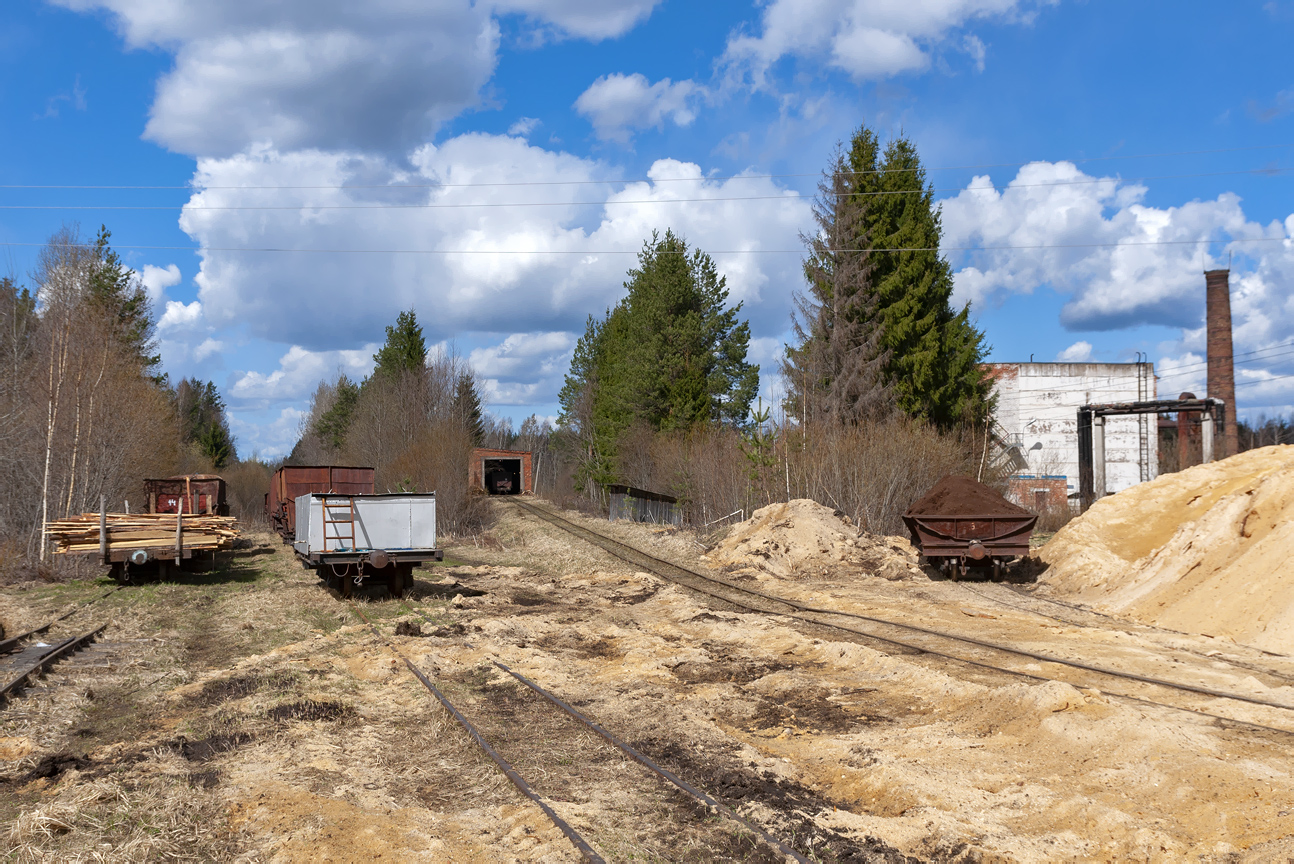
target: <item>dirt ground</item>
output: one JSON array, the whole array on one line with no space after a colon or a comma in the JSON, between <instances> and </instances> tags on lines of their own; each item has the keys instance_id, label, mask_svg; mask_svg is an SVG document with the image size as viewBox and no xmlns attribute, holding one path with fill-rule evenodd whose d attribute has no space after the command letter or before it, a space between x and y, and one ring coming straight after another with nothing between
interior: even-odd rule
<instances>
[{"instance_id":1,"label":"dirt ground","mask_svg":"<svg viewBox=\"0 0 1294 864\"><path fill-rule=\"evenodd\" d=\"M360 605L386 636L429 675L570 824L611 861L776 861L732 822L707 814L490 665L495 658L560 695L640 750L820 861L1284 861L1294 858L1294 784L1288 754L1293 736L1259 732L1112 696L1104 688L1294 731L1294 712L1190 696L982 652L965 654L1074 684L1014 678L801 623L736 611L629 567L502 502L499 523L481 543L449 550L446 564L420 570L412 599L373 598ZM273 539L265 535L216 573L113 592L59 625L52 638L110 622L98 645L64 664L0 713L0 838L12 860L463 861L576 861L579 856L540 811L519 795L378 638ZM1036 651L1294 704L1294 661L1217 639L1158 630L1048 603L1019 586L833 573L803 577L745 574L760 589L840 608L1026 646ZM105 593L109 582L11 587L0 593L0 622L11 633ZM706 549L690 533L589 521L588 525L694 569ZM401 622L417 624L424 636L393 636Z\"/></svg>"}]
</instances>

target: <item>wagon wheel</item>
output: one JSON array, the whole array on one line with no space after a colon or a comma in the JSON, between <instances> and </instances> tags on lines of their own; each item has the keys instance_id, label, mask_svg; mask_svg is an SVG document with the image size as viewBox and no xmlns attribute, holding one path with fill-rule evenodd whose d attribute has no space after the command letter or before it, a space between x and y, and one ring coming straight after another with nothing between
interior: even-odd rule
<instances>
[{"instance_id":1,"label":"wagon wheel","mask_svg":"<svg viewBox=\"0 0 1294 864\"><path fill-rule=\"evenodd\" d=\"M965 575L965 563L957 559L950 559L951 564L950 569L950 581L957 582L960 577Z\"/></svg>"},{"instance_id":2,"label":"wagon wheel","mask_svg":"<svg viewBox=\"0 0 1294 864\"><path fill-rule=\"evenodd\" d=\"M993 558L991 566L991 581L996 582L1001 582L1003 577L1002 574L1002 564L998 558Z\"/></svg>"}]
</instances>

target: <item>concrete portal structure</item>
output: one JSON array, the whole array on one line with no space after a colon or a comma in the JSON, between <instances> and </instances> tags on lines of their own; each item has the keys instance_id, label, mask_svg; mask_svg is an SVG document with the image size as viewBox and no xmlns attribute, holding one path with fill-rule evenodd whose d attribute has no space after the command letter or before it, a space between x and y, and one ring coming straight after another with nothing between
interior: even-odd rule
<instances>
[{"instance_id":1,"label":"concrete portal structure","mask_svg":"<svg viewBox=\"0 0 1294 864\"><path fill-rule=\"evenodd\" d=\"M489 494L533 494L532 455L530 451L481 448L474 448L469 469L469 487L482 489Z\"/></svg>"},{"instance_id":2,"label":"concrete portal structure","mask_svg":"<svg viewBox=\"0 0 1294 864\"><path fill-rule=\"evenodd\" d=\"M997 400L998 435L1010 447L1018 448L1016 461L1019 468L1009 482L1009 497L1031 509L1056 506L1061 495L1076 505L1080 489L1079 466L1078 409L1092 404L1149 401L1157 398L1156 378L1152 363L1029 363L987 364ZM1153 415L1107 417L1104 432L1105 490L1111 494L1158 475L1158 443L1157 418Z\"/></svg>"}]
</instances>

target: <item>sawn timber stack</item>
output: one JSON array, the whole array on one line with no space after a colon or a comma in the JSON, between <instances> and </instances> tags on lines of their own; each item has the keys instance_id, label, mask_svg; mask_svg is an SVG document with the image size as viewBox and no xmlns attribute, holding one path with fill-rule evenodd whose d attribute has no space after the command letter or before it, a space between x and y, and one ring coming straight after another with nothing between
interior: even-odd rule
<instances>
[{"instance_id":1,"label":"sawn timber stack","mask_svg":"<svg viewBox=\"0 0 1294 864\"><path fill-rule=\"evenodd\" d=\"M103 564L112 566L114 577L121 581L154 569L163 570L172 563L178 567L197 558L213 561L217 552L229 549L240 534L236 518L203 514L138 513L134 514L101 512L84 514L50 522L46 527L46 537L55 544L55 552L61 554L96 554Z\"/></svg>"}]
</instances>

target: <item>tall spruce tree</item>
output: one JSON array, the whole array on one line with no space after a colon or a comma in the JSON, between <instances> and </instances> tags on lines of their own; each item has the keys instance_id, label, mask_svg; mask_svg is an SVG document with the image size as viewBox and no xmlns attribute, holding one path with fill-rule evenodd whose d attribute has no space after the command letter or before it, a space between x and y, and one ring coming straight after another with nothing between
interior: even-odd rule
<instances>
[{"instance_id":1,"label":"tall spruce tree","mask_svg":"<svg viewBox=\"0 0 1294 864\"><path fill-rule=\"evenodd\" d=\"M899 407L910 416L923 418L943 427L983 418L989 410L989 383L981 364L987 353L983 333L970 324L968 303L958 313L950 305L953 288L952 267L938 252L941 235L940 214L914 145L902 136L888 143L879 166L861 164L852 166L855 172L870 171L880 180L866 217L875 267L874 280L883 347L889 352L886 377L895 390Z\"/></svg>"},{"instance_id":2,"label":"tall spruce tree","mask_svg":"<svg viewBox=\"0 0 1294 864\"><path fill-rule=\"evenodd\" d=\"M182 443L194 446L218 471L237 458L233 437L230 431L223 400L213 382L204 382L196 378L182 379L176 387L172 396L178 418Z\"/></svg>"},{"instance_id":3,"label":"tall spruce tree","mask_svg":"<svg viewBox=\"0 0 1294 864\"><path fill-rule=\"evenodd\" d=\"M481 402L473 375L465 371L457 377L454 395L454 410L472 439L473 444L479 448L485 441L485 428Z\"/></svg>"},{"instance_id":4,"label":"tall spruce tree","mask_svg":"<svg viewBox=\"0 0 1294 864\"><path fill-rule=\"evenodd\" d=\"M844 153L837 151L822 179L814 209L817 232L800 236L809 251L803 266L809 292L794 295L793 329L800 344L786 348L782 369L787 391L784 409L803 424L844 424L883 416L893 408L893 392L883 379L888 353L882 348L876 296L871 277L875 268L867 251L869 235L864 220L871 197L866 193L876 176L854 174ZM878 148L874 134L864 128L855 139L850 157L862 162Z\"/></svg>"},{"instance_id":5,"label":"tall spruce tree","mask_svg":"<svg viewBox=\"0 0 1294 864\"><path fill-rule=\"evenodd\" d=\"M819 203L819 233L805 239L810 253L804 268L811 290L797 305L800 318L795 323L799 344L788 348L784 369L788 382L788 412L810 415L843 418L867 416L889 397L901 411L945 428L984 417L990 408L989 383L981 365L987 353L984 336L970 321L968 304L956 312L951 303L953 284L951 265L939 254L940 214L913 143L900 136L882 150L874 133L863 125L854 135L845 158L834 160L833 174L843 179L844 189L835 183L821 195L836 205ZM879 382L874 375L879 357L884 362ZM836 295L838 286L848 291L847 298ZM890 393L878 393L878 383Z\"/></svg>"}]
</instances>

